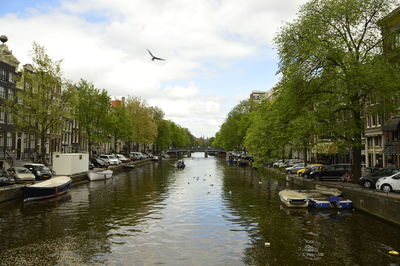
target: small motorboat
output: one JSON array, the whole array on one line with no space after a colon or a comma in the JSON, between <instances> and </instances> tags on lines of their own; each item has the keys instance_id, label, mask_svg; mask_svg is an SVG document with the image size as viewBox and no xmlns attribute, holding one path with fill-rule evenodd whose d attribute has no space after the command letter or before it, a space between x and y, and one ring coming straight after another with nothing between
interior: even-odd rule
<instances>
[{"instance_id":1,"label":"small motorboat","mask_svg":"<svg viewBox=\"0 0 400 266\"><path fill-rule=\"evenodd\" d=\"M176 165L176 168L180 169L184 169L185 168L185 164L183 160L179 160Z\"/></svg>"},{"instance_id":2,"label":"small motorboat","mask_svg":"<svg viewBox=\"0 0 400 266\"><path fill-rule=\"evenodd\" d=\"M128 165L124 165L123 168L126 169L134 169L135 167L135 165L131 164L126 164Z\"/></svg>"},{"instance_id":3,"label":"small motorboat","mask_svg":"<svg viewBox=\"0 0 400 266\"><path fill-rule=\"evenodd\" d=\"M329 208L352 208L352 201L348 199L342 199L341 197L333 196L328 196L330 197L310 198L309 199L309 207L318 208L318 209Z\"/></svg>"},{"instance_id":4,"label":"small motorboat","mask_svg":"<svg viewBox=\"0 0 400 266\"><path fill-rule=\"evenodd\" d=\"M285 206L290 207L308 207L309 202L309 198L312 197L320 196L321 194L314 190L294 190L286 189L279 192L279 196L281 201Z\"/></svg>"},{"instance_id":5,"label":"small motorboat","mask_svg":"<svg viewBox=\"0 0 400 266\"><path fill-rule=\"evenodd\" d=\"M283 204L288 207L311 207L320 209L329 208L352 208L352 201L348 199L343 199L338 196L342 194L342 192L335 188L331 188L319 186L314 190L292 190L286 189L279 192L280 199Z\"/></svg>"},{"instance_id":6,"label":"small motorboat","mask_svg":"<svg viewBox=\"0 0 400 266\"><path fill-rule=\"evenodd\" d=\"M113 171L111 170L103 170L105 171L100 171L96 172L92 171L88 172L88 177L90 181L104 180L108 179L112 177Z\"/></svg>"},{"instance_id":7,"label":"small motorboat","mask_svg":"<svg viewBox=\"0 0 400 266\"><path fill-rule=\"evenodd\" d=\"M45 181L23 187L23 191L24 201L29 201L45 199L56 197L65 194L68 190L72 181L70 177L66 176L58 176Z\"/></svg>"}]
</instances>

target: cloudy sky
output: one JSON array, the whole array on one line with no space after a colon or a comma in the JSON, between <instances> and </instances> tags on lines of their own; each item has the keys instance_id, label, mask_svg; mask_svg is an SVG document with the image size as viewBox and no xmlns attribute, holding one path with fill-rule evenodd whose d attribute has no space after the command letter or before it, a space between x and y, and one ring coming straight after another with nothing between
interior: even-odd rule
<instances>
[{"instance_id":1,"label":"cloudy sky","mask_svg":"<svg viewBox=\"0 0 400 266\"><path fill-rule=\"evenodd\" d=\"M295 17L298 7L307 0L52 0L13 0L2 2L0 12L0 33L10 38L7 44L22 64L30 63L30 52L33 40L44 46L52 59L62 59L65 78L76 82L83 78L93 82L97 88L106 89L113 98L120 98L124 96L138 96L146 100L149 104L163 109L167 118L187 128L197 137L203 136L210 137L217 132L227 113L241 100L249 97L250 93L255 90L267 91L277 82L277 58L272 39L284 21L290 21ZM146 49L167 61L151 61Z\"/></svg>"}]
</instances>

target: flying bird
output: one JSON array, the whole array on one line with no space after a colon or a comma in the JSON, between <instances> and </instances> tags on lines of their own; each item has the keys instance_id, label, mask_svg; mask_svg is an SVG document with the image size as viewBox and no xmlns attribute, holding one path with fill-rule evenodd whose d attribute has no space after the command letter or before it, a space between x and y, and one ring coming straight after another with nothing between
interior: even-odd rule
<instances>
[{"instance_id":1,"label":"flying bird","mask_svg":"<svg viewBox=\"0 0 400 266\"><path fill-rule=\"evenodd\" d=\"M152 58L151 59L152 61L157 60L165 61L165 59L154 56L147 48L148 53L150 54Z\"/></svg>"}]
</instances>

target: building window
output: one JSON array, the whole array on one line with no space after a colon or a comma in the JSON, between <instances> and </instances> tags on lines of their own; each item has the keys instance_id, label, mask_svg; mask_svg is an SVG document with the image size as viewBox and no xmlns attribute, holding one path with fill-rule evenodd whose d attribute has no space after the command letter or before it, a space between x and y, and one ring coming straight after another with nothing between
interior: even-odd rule
<instances>
[{"instance_id":1,"label":"building window","mask_svg":"<svg viewBox=\"0 0 400 266\"><path fill-rule=\"evenodd\" d=\"M0 98L5 98L5 88L1 86L0 87Z\"/></svg>"},{"instance_id":2,"label":"building window","mask_svg":"<svg viewBox=\"0 0 400 266\"><path fill-rule=\"evenodd\" d=\"M4 146L4 133L0 133L0 148L3 148Z\"/></svg>"},{"instance_id":3,"label":"building window","mask_svg":"<svg viewBox=\"0 0 400 266\"><path fill-rule=\"evenodd\" d=\"M376 119L376 115L372 115L371 117L372 119L371 123L371 127L375 127L376 125L376 121L377 123Z\"/></svg>"},{"instance_id":4,"label":"building window","mask_svg":"<svg viewBox=\"0 0 400 266\"><path fill-rule=\"evenodd\" d=\"M4 69L0 69L0 80L2 80L6 81L7 79L7 74L5 70Z\"/></svg>"},{"instance_id":5,"label":"building window","mask_svg":"<svg viewBox=\"0 0 400 266\"><path fill-rule=\"evenodd\" d=\"M13 99L14 97L14 91L10 89L8 91L8 99Z\"/></svg>"},{"instance_id":6,"label":"building window","mask_svg":"<svg viewBox=\"0 0 400 266\"><path fill-rule=\"evenodd\" d=\"M396 34L395 32L392 40L392 46L391 44L392 49L394 49L400 47L400 32L396 32Z\"/></svg>"},{"instance_id":7,"label":"building window","mask_svg":"<svg viewBox=\"0 0 400 266\"><path fill-rule=\"evenodd\" d=\"M0 123L4 123L5 121L5 112L2 110L0 110Z\"/></svg>"},{"instance_id":8,"label":"building window","mask_svg":"<svg viewBox=\"0 0 400 266\"><path fill-rule=\"evenodd\" d=\"M375 146L377 147L381 147L382 142L381 141L381 137L379 136L378 135L375 139Z\"/></svg>"},{"instance_id":9,"label":"building window","mask_svg":"<svg viewBox=\"0 0 400 266\"><path fill-rule=\"evenodd\" d=\"M12 124L13 123L12 114L7 114L7 122L8 124Z\"/></svg>"},{"instance_id":10,"label":"building window","mask_svg":"<svg viewBox=\"0 0 400 266\"><path fill-rule=\"evenodd\" d=\"M6 147L9 149L13 148L12 147L12 133L8 132L7 134L7 138Z\"/></svg>"},{"instance_id":11,"label":"building window","mask_svg":"<svg viewBox=\"0 0 400 266\"><path fill-rule=\"evenodd\" d=\"M14 73L10 72L9 71L8 81L11 83L15 83L14 77Z\"/></svg>"}]
</instances>

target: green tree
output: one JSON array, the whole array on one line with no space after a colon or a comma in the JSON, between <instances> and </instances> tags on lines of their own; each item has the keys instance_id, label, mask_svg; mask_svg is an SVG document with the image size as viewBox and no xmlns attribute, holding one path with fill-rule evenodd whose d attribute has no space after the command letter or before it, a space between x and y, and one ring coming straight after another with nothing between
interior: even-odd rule
<instances>
[{"instance_id":1,"label":"green tree","mask_svg":"<svg viewBox=\"0 0 400 266\"><path fill-rule=\"evenodd\" d=\"M109 131L110 131L114 139L114 150L116 153L117 149L117 144L118 140L120 140L126 142L130 142L132 133L133 131L133 123L131 115L130 117L126 108L123 104L122 104L112 108L110 116L110 122L109 120L110 126Z\"/></svg>"},{"instance_id":2,"label":"green tree","mask_svg":"<svg viewBox=\"0 0 400 266\"><path fill-rule=\"evenodd\" d=\"M243 149L243 145L244 139L246 135L247 130L250 125L250 112L254 107L252 106L252 102L248 100L242 101L236 106L231 110L216 136L214 142L211 144L214 146L223 148L227 150Z\"/></svg>"},{"instance_id":3,"label":"green tree","mask_svg":"<svg viewBox=\"0 0 400 266\"><path fill-rule=\"evenodd\" d=\"M129 97L126 102L126 106L128 114L130 117L133 124L132 141L139 145L139 143L144 144L151 144L155 141L157 134L157 126L152 116L154 113L152 108L148 106L146 102L140 98L134 97Z\"/></svg>"},{"instance_id":4,"label":"green tree","mask_svg":"<svg viewBox=\"0 0 400 266\"><path fill-rule=\"evenodd\" d=\"M381 103L390 103L393 96L398 93L399 75L398 70L386 63L382 55L382 41L378 24L379 20L389 12L397 1L385 0L311 0L301 8L297 19L283 27L276 39L280 60L280 72L284 77L290 72L300 75L302 80L309 83L314 82L314 86L309 87L309 94L319 95L313 106L319 117L318 121L332 140L350 148L352 155L354 180L358 179L361 173L361 151L362 143L361 139L365 123L364 115L372 111L380 111L370 106L371 100Z\"/></svg>"},{"instance_id":5,"label":"green tree","mask_svg":"<svg viewBox=\"0 0 400 266\"><path fill-rule=\"evenodd\" d=\"M100 90L95 88L94 84L85 80L81 79L79 83L72 88L74 97L73 98L73 105L74 115L78 122L80 128L83 132L88 144L89 154L92 155L92 147L94 143L102 143L108 141L108 137L112 132L110 129L110 106L111 100L106 90Z\"/></svg>"},{"instance_id":6,"label":"green tree","mask_svg":"<svg viewBox=\"0 0 400 266\"><path fill-rule=\"evenodd\" d=\"M70 95L63 89L65 84L63 80L61 68L61 61L53 61L47 54L44 47L33 42L32 58L33 64L23 69L20 81L21 91L17 93L17 99L13 99L8 101L5 106L6 111L12 113L13 121L14 125L23 131L34 135L36 139L37 144L40 139L40 159L45 163L46 150L45 145L52 133L57 133L61 130L64 120L70 117L69 107Z\"/></svg>"}]
</instances>

